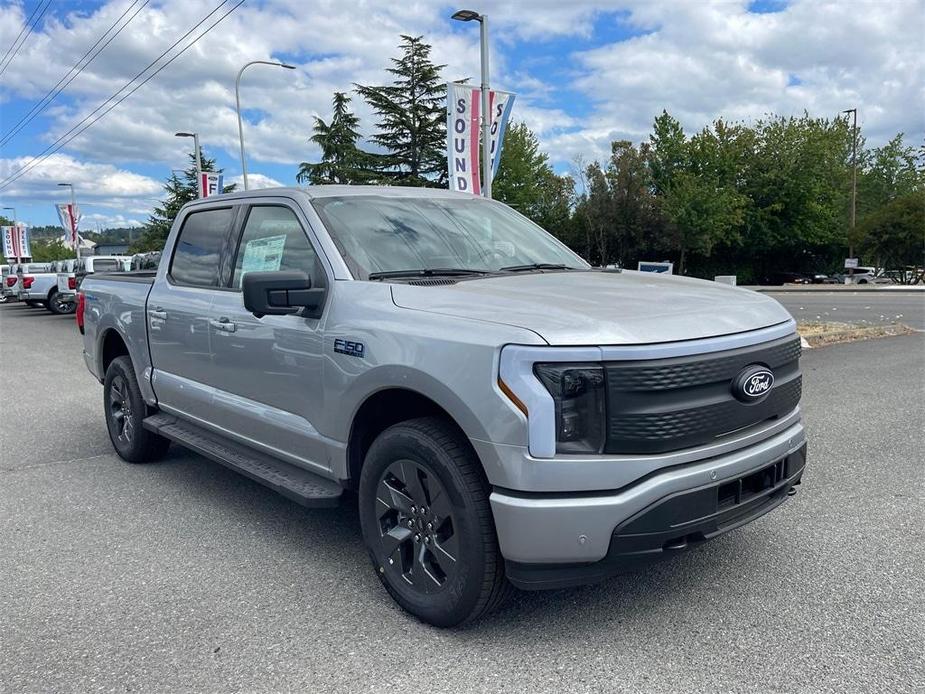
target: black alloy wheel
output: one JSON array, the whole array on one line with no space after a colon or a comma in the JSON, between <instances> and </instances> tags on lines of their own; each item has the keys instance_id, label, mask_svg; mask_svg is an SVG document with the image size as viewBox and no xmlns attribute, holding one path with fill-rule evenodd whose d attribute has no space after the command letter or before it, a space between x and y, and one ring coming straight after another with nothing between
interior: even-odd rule
<instances>
[{"instance_id":1,"label":"black alloy wheel","mask_svg":"<svg viewBox=\"0 0 925 694\"><path fill-rule=\"evenodd\" d=\"M378 435L366 454L358 485L360 518L364 541L376 574L392 598L409 613L434 626L449 627L472 621L498 606L509 592L488 497L491 490L480 461L463 433L452 421L439 417L426 417L397 423Z\"/></svg>"},{"instance_id":2,"label":"black alloy wheel","mask_svg":"<svg viewBox=\"0 0 925 694\"><path fill-rule=\"evenodd\" d=\"M456 575L459 552L459 537L455 531L452 505L439 479L422 464L409 460L400 460L388 467L380 477L376 497L379 540L386 570L395 573L396 577L426 594L435 593Z\"/></svg>"},{"instance_id":3,"label":"black alloy wheel","mask_svg":"<svg viewBox=\"0 0 925 694\"><path fill-rule=\"evenodd\" d=\"M114 434L119 442L130 447L135 431L135 426L132 415L132 406L128 396L128 388L124 376L118 374L113 378L109 388L108 405L108 414L114 425Z\"/></svg>"},{"instance_id":4,"label":"black alloy wheel","mask_svg":"<svg viewBox=\"0 0 925 694\"><path fill-rule=\"evenodd\" d=\"M170 441L144 428L142 422L150 412L141 393L131 360L128 356L121 356L114 359L107 367L104 380L104 411L107 428L113 446L121 459L134 463L148 462L161 458L168 450Z\"/></svg>"}]
</instances>

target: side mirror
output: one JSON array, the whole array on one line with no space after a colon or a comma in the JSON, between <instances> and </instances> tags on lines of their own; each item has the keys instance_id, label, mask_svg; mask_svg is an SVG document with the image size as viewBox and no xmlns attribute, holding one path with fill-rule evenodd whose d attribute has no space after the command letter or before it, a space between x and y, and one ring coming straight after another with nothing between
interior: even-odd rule
<instances>
[{"instance_id":1,"label":"side mirror","mask_svg":"<svg viewBox=\"0 0 925 694\"><path fill-rule=\"evenodd\" d=\"M242 284L243 296L245 308L259 318L265 315L284 315L297 313L301 309L317 310L323 303L325 291L323 288L312 289L311 279L306 273L299 271L271 271L269 272L249 272L244 275Z\"/></svg>"}]
</instances>

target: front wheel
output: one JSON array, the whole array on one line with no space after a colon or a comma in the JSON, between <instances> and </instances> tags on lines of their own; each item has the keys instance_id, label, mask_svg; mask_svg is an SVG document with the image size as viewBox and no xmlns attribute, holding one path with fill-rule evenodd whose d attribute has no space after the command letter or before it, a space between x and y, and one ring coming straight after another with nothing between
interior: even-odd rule
<instances>
[{"instance_id":1,"label":"front wheel","mask_svg":"<svg viewBox=\"0 0 925 694\"><path fill-rule=\"evenodd\" d=\"M359 487L359 507L363 537L377 576L398 604L419 619L439 627L450 627L475 619L499 605L509 590L488 500L489 489L478 460L462 434L446 419L422 418L396 424L379 435L370 448L362 470Z\"/></svg>"},{"instance_id":2,"label":"front wheel","mask_svg":"<svg viewBox=\"0 0 925 694\"><path fill-rule=\"evenodd\" d=\"M132 363L129 357L121 356L114 359L107 368L104 381L104 398L105 416L108 432L113 446L120 457L128 462L139 463L154 461L164 456L169 446L169 440L145 429L141 423L147 414L147 408L139 388Z\"/></svg>"}]
</instances>

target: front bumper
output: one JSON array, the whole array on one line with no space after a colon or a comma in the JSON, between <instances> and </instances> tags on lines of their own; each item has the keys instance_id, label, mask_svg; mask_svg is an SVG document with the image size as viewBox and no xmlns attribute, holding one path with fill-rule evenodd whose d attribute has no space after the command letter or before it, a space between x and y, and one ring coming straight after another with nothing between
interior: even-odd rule
<instances>
[{"instance_id":1,"label":"front bumper","mask_svg":"<svg viewBox=\"0 0 925 694\"><path fill-rule=\"evenodd\" d=\"M802 424L797 424L760 443L723 456L657 471L622 490L573 494L534 494L495 489L490 498L502 554L507 561L509 579L521 588L546 588L592 582L633 564L658 559L745 524L779 505L802 477L806 447Z\"/></svg>"}]
</instances>

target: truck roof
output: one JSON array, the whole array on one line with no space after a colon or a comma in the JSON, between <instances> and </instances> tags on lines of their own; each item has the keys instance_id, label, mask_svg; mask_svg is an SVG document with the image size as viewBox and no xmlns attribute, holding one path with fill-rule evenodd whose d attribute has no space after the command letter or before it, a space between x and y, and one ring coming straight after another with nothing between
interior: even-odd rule
<instances>
[{"instance_id":1,"label":"truck roof","mask_svg":"<svg viewBox=\"0 0 925 694\"><path fill-rule=\"evenodd\" d=\"M308 186L275 187L229 193L218 196L191 201L188 205L196 205L209 202L216 202L218 198L222 200L249 199L256 197L285 196L306 196L311 199L338 196L367 195L398 198L404 197L462 198L470 200L477 198L470 194L451 191L447 189L406 186L335 185L312 185Z\"/></svg>"}]
</instances>

